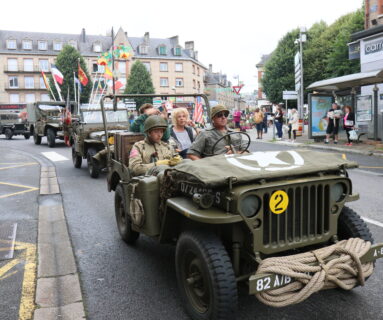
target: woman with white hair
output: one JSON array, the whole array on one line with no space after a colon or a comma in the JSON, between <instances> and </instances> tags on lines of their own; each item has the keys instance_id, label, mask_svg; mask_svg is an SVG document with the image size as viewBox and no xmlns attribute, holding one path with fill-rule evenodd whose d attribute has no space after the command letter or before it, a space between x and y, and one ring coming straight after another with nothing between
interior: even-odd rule
<instances>
[{"instance_id":1,"label":"woman with white hair","mask_svg":"<svg viewBox=\"0 0 383 320\"><path fill-rule=\"evenodd\" d=\"M296 139L296 132L299 128L299 117L296 109L294 107L291 111L291 113L288 124L289 124L289 130L288 132L289 140L294 143ZM293 140L291 140L291 130L293 133Z\"/></svg>"},{"instance_id":2,"label":"woman with white hair","mask_svg":"<svg viewBox=\"0 0 383 320\"><path fill-rule=\"evenodd\" d=\"M186 155L189 148L194 140L195 129L192 128L196 125L189 119L189 111L185 108L177 108L173 110L172 117L172 126L170 130L170 134L175 142L176 146L176 151L180 154L182 158L186 158Z\"/></svg>"}]
</instances>

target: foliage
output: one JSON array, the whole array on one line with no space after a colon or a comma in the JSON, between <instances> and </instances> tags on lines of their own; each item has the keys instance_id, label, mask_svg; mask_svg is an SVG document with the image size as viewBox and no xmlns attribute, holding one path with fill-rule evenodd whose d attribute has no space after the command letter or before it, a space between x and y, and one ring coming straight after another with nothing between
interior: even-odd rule
<instances>
[{"instance_id":1,"label":"foliage","mask_svg":"<svg viewBox=\"0 0 383 320\"><path fill-rule=\"evenodd\" d=\"M75 101L74 86L74 77L73 72L75 72L77 78L78 68L78 61L80 58L80 65L84 72L85 72L88 79L88 84L84 87L82 85L82 91L80 94L82 103L88 103L90 95L92 86L91 78L88 72L86 64L83 57L80 54L75 48L69 45L65 45L60 53L57 57L55 64L64 76L64 80L62 85L60 86L62 98L66 101L68 92L69 90L69 96L71 101ZM50 75L49 80L51 87L57 100L58 98L58 94L54 84L52 75ZM53 98L50 92L49 93L52 100Z\"/></svg>"},{"instance_id":2,"label":"foliage","mask_svg":"<svg viewBox=\"0 0 383 320\"><path fill-rule=\"evenodd\" d=\"M132 65L131 70L124 93L129 94L154 94L155 92L150 73L147 70L143 63L138 60ZM152 103L152 98L135 98L137 109L144 103Z\"/></svg>"}]
</instances>

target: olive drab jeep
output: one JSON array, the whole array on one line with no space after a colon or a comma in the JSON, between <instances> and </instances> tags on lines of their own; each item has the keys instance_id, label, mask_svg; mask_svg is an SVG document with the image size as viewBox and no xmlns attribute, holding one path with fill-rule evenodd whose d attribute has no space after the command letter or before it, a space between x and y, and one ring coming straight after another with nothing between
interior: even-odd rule
<instances>
[{"instance_id":1,"label":"olive drab jeep","mask_svg":"<svg viewBox=\"0 0 383 320\"><path fill-rule=\"evenodd\" d=\"M375 259L383 257L383 244L373 244L373 238L367 226L357 213L346 206L348 202L358 200L346 170L357 167L356 163L343 159L338 155L310 151L252 152L237 147L234 154L217 155L194 161L184 161L174 167L170 167L156 175L133 176L129 169L129 151L135 141L142 139L142 135L130 133L115 133L114 153L108 153L108 190L115 192L114 207L118 230L122 239L131 246L138 240L141 234L154 238L160 243L172 243L176 245L175 262L177 279L181 298L186 310L192 319L235 319L238 296L238 284L242 282L248 286L249 294L254 295L262 302L271 306L279 307L299 303L318 290L338 287L349 290L364 283L373 272ZM134 97L134 95L108 96L116 101L120 98ZM210 110L206 96L200 95L205 101L205 107Z\"/></svg>"},{"instance_id":2,"label":"olive drab jeep","mask_svg":"<svg viewBox=\"0 0 383 320\"><path fill-rule=\"evenodd\" d=\"M99 105L81 105L79 109L79 115L80 121L73 124L73 130L70 138L70 142L72 149L72 157L74 168L81 168L82 163L82 159L86 159L89 173L92 178L97 178L99 175L102 169L106 167L106 149L105 151L106 138L105 131L103 126L102 113ZM106 108L107 127L109 131L109 142L113 143L112 140L113 139L112 135L121 131L125 131L129 128L128 115L128 111L124 104L120 104L115 112L111 107L112 106Z\"/></svg>"},{"instance_id":3,"label":"olive drab jeep","mask_svg":"<svg viewBox=\"0 0 383 320\"><path fill-rule=\"evenodd\" d=\"M40 145L43 137L46 136L48 146L52 148L56 146L56 139L64 140L64 139L69 137L72 123L77 120L75 116L77 112L77 102L72 102L67 106L67 102L57 101L52 102L38 102L27 104L28 121L30 134L33 135L34 142L36 145Z\"/></svg>"},{"instance_id":4,"label":"olive drab jeep","mask_svg":"<svg viewBox=\"0 0 383 320\"><path fill-rule=\"evenodd\" d=\"M7 140L11 140L13 136L20 135L24 135L25 139L29 139L30 138L30 134L28 129L26 125L26 121L21 118L20 117L20 112L8 111L0 111L0 134L4 134Z\"/></svg>"}]
</instances>

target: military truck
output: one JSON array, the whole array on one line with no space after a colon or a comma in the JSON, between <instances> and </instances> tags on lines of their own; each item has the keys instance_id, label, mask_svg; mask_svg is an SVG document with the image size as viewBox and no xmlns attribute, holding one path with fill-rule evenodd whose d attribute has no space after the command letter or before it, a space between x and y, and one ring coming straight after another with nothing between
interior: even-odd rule
<instances>
[{"instance_id":1,"label":"military truck","mask_svg":"<svg viewBox=\"0 0 383 320\"><path fill-rule=\"evenodd\" d=\"M373 244L373 239L368 227L358 214L348 207L347 203L358 199L359 195L354 192L347 170L357 167L356 163L343 159L340 155L302 150L262 152L250 152L247 146L233 146L234 154L215 155L195 161L185 161L156 175L133 176L129 169L129 152L134 142L143 138L136 134L128 133L116 133L115 138L114 152L108 154L108 169L107 182L109 191L114 191L114 208L118 231L126 244L133 245L142 234L155 239L161 244L176 244L175 256L176 274L181 298L186 310L192 319L234 319L236 314L239 282L248 286L249 294L254 295L262 302L275 307L280 307L300 302L318 290L338 287L348 290L363 284L374 270L374 260L383 256L383 244ZM208 102L205 96L201 95L208 109ZM246 140L246 135L240 132L233 134L242 135ZM111 96L115 101L122 96Z\"/></svg>"},{"instance_id":2,"label":"military truck","mask_svg":"<svg viewBox=\"0 0 383 320\"><path fill-rule=\"evenodd\" d=\"M103 126L102 113L99 105L82 105L79 109L79 122L74 123L70 141L72 149L72 157L74 168L81 168L82 163L82 159L87 159L88 170L91 177L93 178L97 178L102 170L106 165L106 152L102 151L105 149L106 139L105 131ZM119 105L116 111L113 110L111 106L106 107L107 126L110 137L114 134L120 131L125 131L129 129L128 112L125 105Z\"/></svg>"},{"instance_id":3,"label":"military truck","mask_svg":"<svg viewBox=\"0 0 383 320\"><path fill-rule=\"evenodd\" d=\"M61 101L47 102L38 102L27 104L28 121L30 134L33 135L34 142L36 145L40 145L43 137L47 136L47 143L50 148L56 147L56 139L64 140L64 138L69 136L72 122L76 120L75 116L77 113L77 102L70 102L67 109L66 107L67 103Z\"/></svg>"},{"instance_id":4,"label":"military truck","mask_svg":"<svg viewBox=\"0 0 383 320\"><path fill-rule=\"evenodd\" d=\"M4 134L6 138L6 139L10 140L13 136L20 135L24 135L25 139L29 139L30 138L30 134L26 124L20 117L20 113L15 112L11 111L1 111L0 114L0 134Z\"/></svg>"}]
</instances>

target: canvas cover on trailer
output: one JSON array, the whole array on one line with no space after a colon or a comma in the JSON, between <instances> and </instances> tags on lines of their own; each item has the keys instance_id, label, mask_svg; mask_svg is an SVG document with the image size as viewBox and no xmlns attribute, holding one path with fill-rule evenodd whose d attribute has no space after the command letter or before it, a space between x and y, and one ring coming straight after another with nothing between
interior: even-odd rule
<instances>
[{"instance_id":1,"label":"canvas cover on trailer","mask_svg":"<svg viewBox=\"0 0 383 320\"><path fill-rule=\"evenodd\" d=\"M234 184L239 184L261 179L280 178L314 173L322 171L335 171L344 168L354 168L359 167L357 163L343 159L341 154L325 153L306 150L292 151L276 151L254 152L245 154L225 155L221 155L209 157L194 161L190 161L184 162L178 165L173 169L168 170L170 175L179 173L184 177L190 177L190 181L202 184L209 188L213 188L223 186L228 184L228 178L233 177L235 178Z\"/></svg>"}]
</instances>

